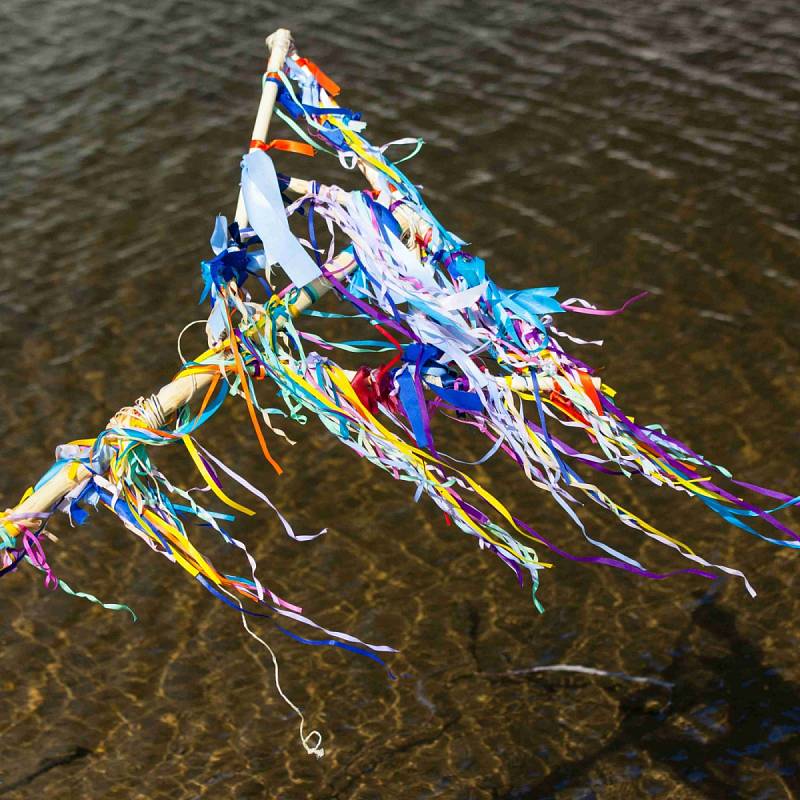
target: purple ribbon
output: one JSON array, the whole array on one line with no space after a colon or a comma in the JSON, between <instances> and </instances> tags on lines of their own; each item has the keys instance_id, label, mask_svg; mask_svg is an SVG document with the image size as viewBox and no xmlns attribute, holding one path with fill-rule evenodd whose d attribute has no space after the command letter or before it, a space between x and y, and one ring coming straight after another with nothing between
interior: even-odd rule
<instances>
[{"instance_id":1,"label":"purple ribbon","mask_svg":"<svg viewBox=\"0 0 800 800\"><path fill-rule=\"evenodd\" d=\"M25 553L30 561L39 569L45 573L45 587L51 590L55 590L58 586L59 582L52 569L48 563L44 551L38 538L31 532L27 528L23 528L23 546Z\"/></svg>"}]
</instances>

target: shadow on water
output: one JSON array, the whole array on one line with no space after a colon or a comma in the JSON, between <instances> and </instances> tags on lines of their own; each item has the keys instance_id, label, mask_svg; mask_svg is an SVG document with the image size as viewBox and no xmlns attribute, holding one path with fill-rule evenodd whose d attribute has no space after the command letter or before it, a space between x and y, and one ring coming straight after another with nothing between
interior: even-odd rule
<instances>
[{"instance_id":1,"label":"shadow on water","mask_svg":"<svg viewBox=\"0 0 800 800\"><path fill-rule=\"evenodd\" d=\"M85 758L91 754L91 750L81 746L77 746L68 752L59 756L43 759L37 769L7 785L0 786L0 796L22 788L27 786L39 777L58 767L65 766Z\"/></svg>"},{"instance_id":2,"label":"shadow on water","mask_svg":"<svg viewBox=\"0 0 800 800\"><path fill-rule=\"evenodd\" d=\"M620 719L614 735L599 749L579 759L564 762L522 796L517 790L505 798L535 797L539 800L554 796L556 792L585 785L589 772L598 762L636 750L671 775L673 779L711 798L737 797L742 759L756 759L775 775L789 798L800 797L800 767L795 759L800 738L800 686L785 680L765 663L762 651L737 630L734 613L719 604L714 594L704 594L673 652L673 659L661 677L676 683L665 701L664 689L651 685L624 697L620 705ZM713 636L718 652L698 652L691 639L698 632L705 643Z\"/></svg>"}]
</instances>

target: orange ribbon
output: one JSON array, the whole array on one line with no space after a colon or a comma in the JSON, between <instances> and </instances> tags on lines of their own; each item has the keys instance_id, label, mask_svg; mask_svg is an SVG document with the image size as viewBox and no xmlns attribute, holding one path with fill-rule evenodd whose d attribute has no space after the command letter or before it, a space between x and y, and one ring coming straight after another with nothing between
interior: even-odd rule
<instances>
[{"instance_id":1,"label":"orange ribbon","mask_svg":"<svg viewBox=\"0 0 800 800\"><path fill-rule=\"evenodd\" d=\"M223 298L225 305L225 311L228 323L228 328L231 332L230 339L230 348L233 353L236 371L240 378L242 391L251 421L264 457L272 466L278 475L282 475L283 469L271 455L269 451L257 417L253 401L251 397L245 368L239 350L239 346L232 322L230 312L227 306L227 299Z\"/></svg>"},{"instance_id":2,"label":"orange ribbon","mask_svg":"<svg viewBox=\"0 0 800 800\"><path fill-rule=\"evenodd\" d=\"M273 149L311 157L315 156L315 151L312 146L304 143L291 140L279 139L274 139L267 143L262 140L255 139L250 141L249 150L257 149L265 151Z\"/></svg>"},{"instance_id":3,"label":"orange ribbon","mask_svg":"<svg viewBox=\"0 0 800 800\"><path fill-rule=\"evenodd\" d=\"M598 414L602 416L604 412L598 394L590 376L587 372L581 370L578 374L579 374L582 386L585 392L593 404Z\"/></svg>"},{"instance_id":4,"label":"orange ribbon","mask_svg":"<svg viewBox=\"0 0 800 800\"><path fill-rule=\"evenodd\" d=\"M340 86L322 71L314 62L302 57L298 57L295 62L301 67L305 67L309 70L319 83L328 93L332 97L337 96L341 90Z\"/></svg>"}]
</instances>

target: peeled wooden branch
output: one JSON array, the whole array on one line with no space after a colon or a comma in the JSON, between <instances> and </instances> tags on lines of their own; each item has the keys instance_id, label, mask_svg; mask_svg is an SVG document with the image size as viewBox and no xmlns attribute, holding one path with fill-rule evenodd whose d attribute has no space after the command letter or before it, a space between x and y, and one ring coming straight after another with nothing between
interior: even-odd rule
<instances>
[{"instance_id":1,"label":"peeled wooden branch","mask_svg":"<svg viewBox=\"0 0 800 800\"><path fill-rule=\"evenodd\" d=\"M179 376L146 399L139 399L137 406L122 409L114 415L108 427L121 427L141 419L142 409L154 417L153 421L159 427L174 417L179 409L204 397L213 381L214 371ZM90 477L91 473L83 466L69 463L12 510L17 522L33 524L37 514L49 511L77 486ZM333 286L327 277L321 275L300 291L288 307L292 316L299 315L330 290ZM253 139L263 141L267 134L270 120L276 99L277 88L273 82L265 81L253 131ZM267 67L268 73L280 70L292 46L289 30L279 29L266 40L271 51ZM425 236L429 223L411 209L399 204L393 212L403 232ZM340 253L327 266L327 271L339 281L344 280L356 267L356 260L349 253ZM369 184L376 190L380 184L377 171L360 160L358 166ZM310 190L310 182L291 177L288 189L301 196ZM532 391L531 380L523 376L512 376L511 388L518 391ZM242 229L248 223L241 190L235 218ZM538 384L544 392L553 389L553 379L541 377ZM213 350L212 354L224 351L230 344L230 340L226 340ZM416 247L414 235L409 239L409 247ZM599 378L592 381L599 387Z\"/></svg>"},{"instance_id":2,"label":"peeled wooden branch","mask_svg":"<svg viewBox=\"0 0 800 800\"><path fill-rule=\"evenodd\" d=\"M15 516L15 522L35 524L35 515L50 511L66 495L90 476L89 470L79 465L70 464L65 466L11 511ZM151 411L162 418L162 424L173 417L180 408L204 396L213 380L213 373L199 373L179 377L164 386L144 402ZM263 140L267 133L277 94L277 88L273 82L265 81L252 134L252 140ZM268 73L280 70L292 46L291 35L287 29L278 29L266 41L270 54L267 67ZM289 310L294 315L299 314L330 289L330 283L322 277L312 283L312 292L303 291ZM343 253L333 261L329 269L335 276L344 277L353 267L352 258ZM114 427L134 418L136 409L129 407L116 412L108 427ZM247 224L247 216L240 189L236 216L236 220L242 228ZM226 340L219 349L230 345ZM26 518L24 514L32 514L31 518Z\"/></svg>"},{"instance_id":3,"label":"peeled wooden branch","mask_svg":"<svg viewBox=\"0 0 800 800\"><path fill-rule=\"evenodd\" d=\"M272 81L263 81L262 93L252 133L249 151L256 149L254 143L265 141L277 96L278 86ZM286 29L278 29L267 38L266 43L270 53L267 65L267 73L274 73L282 69L286 58L292 48L291 32ZM243 193L240 188L238 198L235 219L240 228L244 228L248 223L247 213L244 202Z\"/></svg>"}]
</instances>

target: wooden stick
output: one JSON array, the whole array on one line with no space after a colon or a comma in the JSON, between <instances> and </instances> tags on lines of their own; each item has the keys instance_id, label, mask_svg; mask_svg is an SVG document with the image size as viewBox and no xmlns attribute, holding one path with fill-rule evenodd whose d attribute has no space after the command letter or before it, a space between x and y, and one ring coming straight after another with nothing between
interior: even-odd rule
<instances>
[{"instance_id":1,"label":"wooden stick","mask_svg":"<svg viewBox=\"0 0 800 800\"><path fill-rule=\"evenodd\" d=\"M92 474L83 466L67 465L13 509L14 515L35 514L48 511L73 489ZM190 403L205 393L213 380L213 374L203 373L179 377L164 386L147 401L151 409L157 409L165 421L173 416L179 408ZM252 133L252 140L265 140L277 96L277 86L271 81L265 81ZM292 46L291 33L285 29L278 29L265 40L270 53L267 66L267 72L275 72L281 69ZM329 282L318 279L312 285L315 292L302 294L290 310L293 315L297 315L307 308L330 288ZM354 268L351 257L343 256L333 262L331 272L342 277ZM243 228L247 223L247 216L240 188L237 206L236 220ZM108 427L120 424L133 416L133 409L126 407L115 414ZM28 518L18 516L15 522L36 525L36 517Z\"/></svg>"},{"instance_id":2,"label":"wooden stick","mask_svg":"<svg viewBox=\"0 0 800 800\"><path fill-rule=\"evenodd\" d=\"M36 517L25 519L24 514L35 514L49 511L71 491L92 474L85 468L71 464L64 467L14 509L18 522L35 525ZM213 380L214 373L198 373L179 377L164 386L146 402L152 412L156 412L163 417L162 425L182 407L203 396ZM331 289L331 282L321 275L303 289L288 308L294 318L308 308ZM277 88L273 82L266 82L259 106L252 139L264 139L267 133L271 114L275 104ZM266 40L271 50L267 71L276 71L281 68L292 44L289 30L279 29ZM401 205L394 212L403 231L425 234L428 223L411 209ZM356 260L348 253L339 253L327 268L339 281L344 280L356 267ZM136 416L135 409L128 407L116 413L107 427L117 426ZM372 188L378 188L377 171L360 160L359 167ZM512 389L532 391L532 382L523 376L513 376ZM298 194L305 194L310 188L309 182L291 178L289 189ZM240 189L236 220L243 227L248 223ZM540 381L540 388L546 392L553 388L553 380L543 377ZM230 339L218 347L220 351L230 345ZM415 241L413 236L408 246L415 247ZM593 378L595 385L599 385L599 379Z\"/></svg>"},{"instance_id":3,"label":"wooden stick","mask_svg":"<svg viewBox=\"0 0 800 800\"><path fill-rule=\"evenodd\" d=\"M251 142L265 142L277 96L278 88L274 81L264 81L262 92L257 114L252 133ZM282 69L287 56L292 47L291 32L286 29L278 29L265 40L270 53L267 65L267 73L278 72ZM240 187L235 216L235 220L239 225L240 229L246 227L248 220L242 191ZM249 152L257 148L250 147Z\"/></svg>"}]
</instances>

